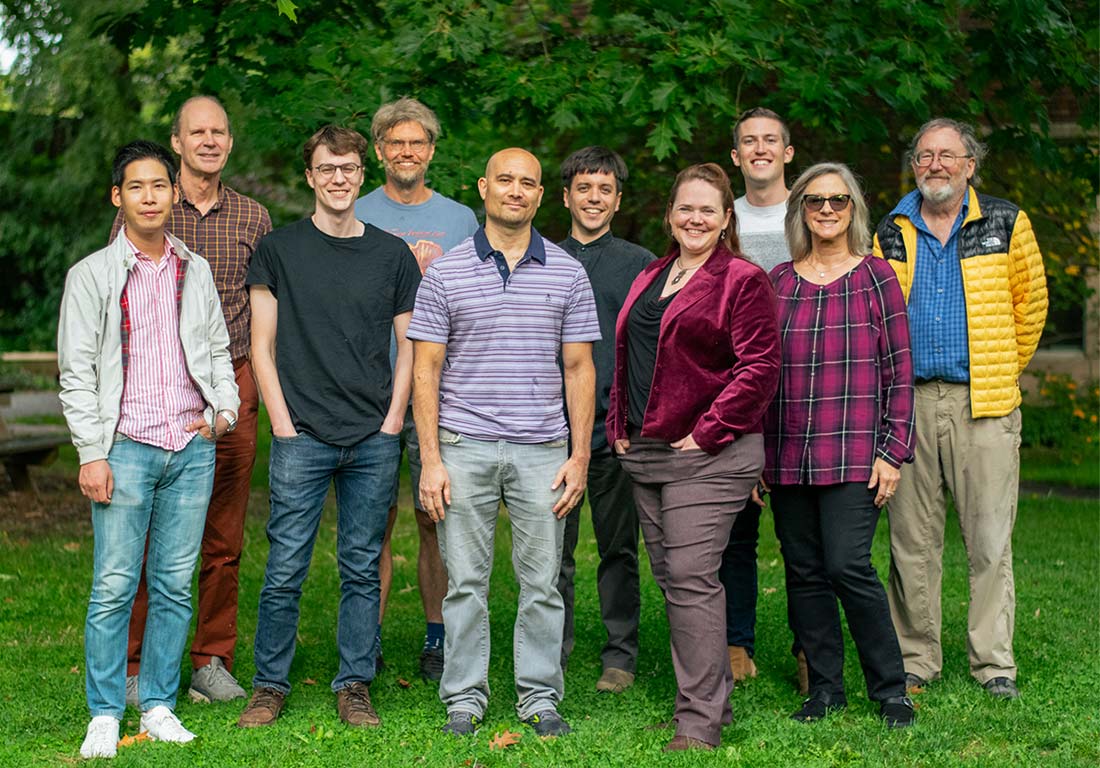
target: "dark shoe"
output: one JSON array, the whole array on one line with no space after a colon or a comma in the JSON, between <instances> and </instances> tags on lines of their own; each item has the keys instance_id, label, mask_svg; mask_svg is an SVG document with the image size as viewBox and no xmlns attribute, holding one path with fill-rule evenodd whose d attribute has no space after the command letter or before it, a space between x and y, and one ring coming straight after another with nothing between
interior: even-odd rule
<instances>
[{"instance_id":1,"label":"dark shoe","mask_svg":"<svg viewBox=\"0 0 1100 768\"><path fill-rule=\"evenodd\" d=\"M906 676L906 687L907 693L922 693L928 684L928 681L915 674L907 673Z\"/></svg>"},{"instance_id":2,"label":"dark shoe","mask_svg":"<svg viewBox=\"0 0 1100 768\"><path fill-rule=\"evenodd\" d=\"M990 696L997 699L1010 700L1019 698L1020 694L1018 689L1014 680L1006 677L996 677L983 684L983 686Z\"/></svg>"},{"instance_id":3,"label":"dark shoe","mask_svg":"<svg viewBox=\"0 0 1100 768\"><path fill-rule=\"evenodd\" d=\"M796 656L797 666L797 672L798 690L800 695L805 696L809 695L809 684L808 663L804 651L800 650Z\"/></svg>"},{"instance_id":4,"label":"dark shoe","mask_svg":"<svg viewBox=\"0 0 1100 768\"><path fill-rule=\"evenodd\" d=\"M622 669L612 667L608 667L603 672L595 687L597 692L606 693L621 693L629 688L634 684L635 678L634 674Z\"/></svg>"},{"instance_id":5,"label":"dark shoe","mask_svg":"<svg viewBox=\"0 0 1100 768\"><path fill-rule=\"evenodd\" d=\"M523 721L533 728L537 735L541 737L555 737L568 734L572 729L555 710L549 709L538 712Z\"/></svg>"},{"instance_id":6,"label":"dark shoe","mask_svg":"<svg viewBox=\"0 0 1100 768\"><path fill-rule=\"evenodd\" d=\"M257 687L238 720L237 727L248 728L273 725L280 715L285 703L285 694L276 689L267 687Z\"/></svg>"},{"instance_id":7,"label":"dark shoe","mask_svg":"<svg viewBox=\"0 0 1100 768\"><path fill-rule=\"evenodd\" d=\"M442 732L448 734L455 736L471 736L476 734L481 723L481 719L467 712L460 711L448 712L448 719L446 724L442 728Z\"/></svg>"},{"instance_id":8,"label":"dark shoe","mask_svg":"<svg viewBox=\"0 0 1100 768\"><path fill-rule=\"evenodd\" d=\"M339 719L346 724L355 727L374 727L380 725L380 719L372 705L369 691L369 687L366 683L357 681L352 683L336 692Z\"/></svg>"},{"instance_id":9,"label":"dark shoe","mask_svg":"<svg viewBox=\"0 0 1100 768\"><path fill-rule=\"evenodd\" d=\"M420 674L424 680L438 682L441 678L444 666L444 651L442 646L432 646L423 648L419 658Z\"/></svg>"},{"instance_id":10,"label":"dark shoe","mask_svg":"<svg viewBox=\"0 0 1100 768\"><path fill-rule=\"evenodd\" d=\"M801 722L813 722L823 719L829 714L844 709L846 705L846 698L824 694L815 694L804 700L801 709L791 715L791 719Z\"/></svg>"},{"instance_id":11,"label":"dark shoe","mask_svg":"<svg viewBox=\"0 0 1100 768\"><path fill-rule=\"evenodd\" d=\"M912 726L915 721L915 709L912 700L907 696L889 697L880 703L880 717L889 728L900 728Z\"/></svg>"},{"instance_id":12,"label":"dark shoe","mask_svg":"<svg viewBox=\"0 0 1100 768\"><path fill-rule=\"evenodd\" d=\"M701 740L682 735L677 735L668 743L663 748L662 752L672 752L694 750L700 750L711 751L715 749L715 746Z\"/></svg>"}]
</instances>

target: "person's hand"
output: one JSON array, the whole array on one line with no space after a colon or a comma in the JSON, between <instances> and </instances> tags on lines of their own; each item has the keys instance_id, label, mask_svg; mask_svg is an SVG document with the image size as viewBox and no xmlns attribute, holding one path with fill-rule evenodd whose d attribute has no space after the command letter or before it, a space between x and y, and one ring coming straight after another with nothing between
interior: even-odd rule
<instances>
[{"instance_id":1,"label":"person's hand","mask_svg":"<svg viewBox=\"0 0 1100 768\"><path fill-rule=\"evenodd\" d=\"M391 435L400 435L404 424L403 417L399 418L389 419L384 420L380 428L381 432Z\"/></svg>"},{"instance_id":2,"label":"person's hand","mask_svg":"<svg viewBox=\"0 0 1100 768\"><path fill-rule=\"evenodd\" d=\"M103 504L110 504L113 493L113 473L107 460L101 459L81 465L78 480L80 489L83 495L92 501Z\"/></svg>"},{"instance_id":3,"label":"person's hand","mask_svg":"<svg viewBox=\"0 0 1100 768\"><path fill-rule=\"evenodd\" d=\"M751 492L751 500L763 509L766 505L766 501L764 497L770 492L770 488L766 483L762 474L758 481L754 486Z\"/></svg>"},{"instance_id":4,"label":"person's hand","mask_svg":"<svg viewBox=\"0 0 1100 768\"><path fill-rule=\"evenodd\" d=\"M229 428L229 423L227 419L219 413L216 417L213 431L204 417L196 419L184 427L185 431L190 432L197 432L204 438L208 440L216 440L227 432Z\"/></svg>"},{"instance_id":5,"label":"person's hand","mask_svg":"<svg viewBox=\"0 0 1100 768\"><path fill-rule=\"evenodd\" d=\"M889 501L895 493L900 477L900 470L894 467L882 458L878 458L874 462L870 479L867 487L871 489L877 487L877 492L873 503L880 508Z\"/></svg>"},{"instance_id":6,"label":"person's hand","mask_svg":"<svg viewBox=\"0 0 1100 768\"><path fill-rule=\"evenodd\" d=\"M623 455L630 449L630 440L625 438L615 440L613 445L614 451L617 455Z\"/></svg>"},{"instance_id":7,"label":"person's hand","mask_svg":"<svg viewBox=\"0 0 1100 768\"><path fill-rule=\"evenodd\" d=\"M702 450L693 437L690 432L688 435L681 439L670 443L670 447L683 451L698 450Z\"/></svg>"},{"instance_id":8,"label":"person's hand","mask_svg":"<svg viewBox=\"0 0 1100 768\"><path fill-rule=\"evenodd\" d=\"M588 460L573 456L560 467L551 486L551 490L556 490L564 483L565 487L563 494L552 510L556 517L560 519L569 513L582 499L586 488L587 478Z\"/></svg>"},{"instance_id":9,"label":"person's hand","mask_svg":"<svg viewBox=\"0 0 1100 768\"><path fill-rule=\"evenodd\" d=\"M421 508L433 522L439 522L445 518L445 507L451 503L451 493L449 476L441 461L423 464L420 476L419 489L419 496Z\"/></svg>"},{"instance_id":10,"label":"person's hand","mask_svg":"<svg viewBox=\"0 0 1100 768\"><path fill-rule=\"evenodd\" d=\"M277 437L284 438L293 438L298 436L298 434L292 425L288 425L285 427L278 427L274 424L272 424L272 434Z\"/></svg>"}]
</instances>

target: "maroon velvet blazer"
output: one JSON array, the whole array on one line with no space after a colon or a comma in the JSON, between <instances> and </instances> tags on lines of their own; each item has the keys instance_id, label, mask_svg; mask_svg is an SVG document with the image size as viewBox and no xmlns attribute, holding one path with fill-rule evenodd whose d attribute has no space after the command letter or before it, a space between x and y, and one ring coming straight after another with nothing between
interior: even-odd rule
<instances>
[{"instance_id":1,"label":"maroon velvet blazer","mask_svg":"<svg viewBox=\"0 0 1100 768\"><path fill-rule=\"evenodd\" d=\"M776 392L781 367L781 348L774 291L765 272L753 263L735 256L722 243L673 300L662 318L651 390L641 429L642 436L673 442L690 434L705 452L714 455L743 434L762 432L762 418ZM633 282L616 324L616 363L606 424L609 443L627 437L627 319L632 306L668 264L680 254L676 246L667 256L648 265Z\"/></svg>"}]
</instances>

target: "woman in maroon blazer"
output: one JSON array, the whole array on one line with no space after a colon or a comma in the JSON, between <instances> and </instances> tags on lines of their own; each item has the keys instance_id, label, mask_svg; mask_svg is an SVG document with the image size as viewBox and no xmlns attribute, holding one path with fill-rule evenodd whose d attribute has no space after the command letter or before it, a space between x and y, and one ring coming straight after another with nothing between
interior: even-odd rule
<instances>
[{"instance_id":1,"label":"woman in maroon blazer","mask_svg":"<svg viewBox=\"0 0 1100 768\"><path fill-rule=\"evenodd\" d=\"M764 464L761 419L775 392L780 369L780 347L774 295L766 274L739 254L729 178L717 164L689 166L678 175L670 193L664 226L674 240L664 258L650 264L634 281L616 326L616 368L607 423L607 434L634 484L634 494L652 570L665 598L678 691L675 708L676 734L665 750L712 749L720 743L722 725L730 721L729 695L733 686L725 641L725 602L717 571L737 510L743 508Z\"/></svg>"}]
</instances>

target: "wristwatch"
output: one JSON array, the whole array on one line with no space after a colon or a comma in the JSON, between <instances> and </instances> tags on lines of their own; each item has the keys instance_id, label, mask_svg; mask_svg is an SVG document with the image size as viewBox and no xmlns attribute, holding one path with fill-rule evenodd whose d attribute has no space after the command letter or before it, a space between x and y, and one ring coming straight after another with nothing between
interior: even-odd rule
<instances>
[{"instance_id":1,"label":"wristwatch","mask_svg":"<svg viewBox=\"0 0 1100 768\"><path fill-rule=\"evenodd\" d=\"M226 420L228 425L223 435L233 431L237 424L237 419L236 414L229 410L222 410L217 413Z\"/></svg>"}]
</instances>

